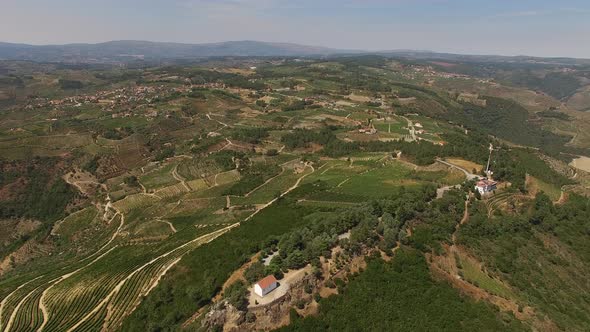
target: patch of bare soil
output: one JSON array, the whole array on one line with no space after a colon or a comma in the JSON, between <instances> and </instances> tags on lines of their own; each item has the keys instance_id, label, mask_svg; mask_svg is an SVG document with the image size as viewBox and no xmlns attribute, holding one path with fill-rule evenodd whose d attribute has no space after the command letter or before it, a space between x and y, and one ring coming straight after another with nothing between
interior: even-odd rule
<instances>
[{"instance_id":1,"label":"patch of bare soil","mask_svg":"<svg viewBox=\"0 0 590 332\"><path fill-rule=\"evenodd\" d=\"M396 180L390 179L392 180L386 180L380 181L383 183L388 185L399 186L408 186L415 185L419 182L416 180L410 179L406 179Z\"/></svg>"},{"instance_id":2,"label":"patch of bare soil","mask_svg":"<svg viewBox=\"0 0 590 332\"><path fill-rule=\"evenodd\" d=\"M303 278L313 272L311 267L309 264L303 268L296 270L291 270L284 274L283 278L278 283L278 287L268 294L263 297L261 297L254 292L253 287L248 288L250 292L248 309L249 307L252 311L257 307L261 307L266 306L278 301L290 291L293 285L297 285Z\"/></svg>"},{"instance_id":3,"label":"patch of bare soil","mask_svg":"<svg viewBox=\"0 0 590 332\"><path fill-rule=\"evenodd\" d=\"M442 67L449 68L457 66L455 65L457 64L451 63L450 63L439 61L433 61L431 63Z\"/></svg>"},{"instance_id":4,"label":"patch of bare soil","mask_svg":"<svg viewBox=\"0 0 590 332\"><path fill-rule=\"evenodd\" d=\"M2 187L0 187L0 201L6 201L14 199L17 195L27 184L27 183L26 179L21 177L17 179L11 183L7 184Z\"/></svg>"},{"instance_id":5,"label":"patch of bare soil","mask_svg":"<svg viewBox=\"0 0 590 332\"><path fill-rule=\"evenodd\" d=\"M347 98L355 102L367 102L371 101L371 98L367 96L359 95L357 95L353 93L351 93L351 94L347 96Z\"/></svg>"},{"instance_id":6,"label":"patch of bare soil","mask_svg":"<svg viewBox=\"0 0 590 332\"><path fill-rule=\"evenodd\" d=\"M14 267L22 265L34 259L47 255L53 249L52 245L46 242L40 243L34 239L30 239L17 249L5 257L0 263L0 276L13 269Z\"/></svg>"},{"instance_id":7,"label":"patch of bare soil","mask_svg":"<svg viewBox=\"0 0 590 332\"><path fill-rule=\"evenodd\" d=\"M483 167L482 165L469 161L463 159L455 158L446 158L445 160L452 164L456 165L465 169L471 172L475 169L476 170L476 174L482 171Z\"/></svg>"},{"instance_id":8,"label":"patch of bare soil","mask_svg":"<svg viewBox=\"0 0 590 332\"><path fill-rule=\"evenodd\" d=\"M42 223L36 220L22 219L10 219L6 220L0 220L0 245L4 246L8 246L21 238L21 237L30 235L40 227ZM32 240L28 240L23 245L7 255L0 261L0 275L1 275L18 265L25 263L37 256L33 247L38 244Z\"/></svg>"},{"instance_id":9,"label":"patch of bare soil","mask_svg":"<svg viewBox=\"0 0 590 332\"><path fill-rule=\"evenodd\" d=\"M297 148L296 151L302 153L315 153L321 151L323 148L323 146L319 144L315 143L310 143L308 147L302 148Z\"/></svg>"},{"instance_id":10,"label":"patch of bare soil","mask_svg":"<svg viewBox=\"0 0 590 332\"><path fill-rule=\"evenodd\" d=\"M241 266L238 270L234 271L222 286L222 291L217 294L213 299L214 303L218 301L223 297L223 291L227 289L231 285L239 280L247 282L244 276L244 272L254 263L259 262L261 254L257 253L256 255L251 258L248 262Z\"/></svg>"},{"instance_id":11,"label":"patch of bare soil","mask_svg":"<svg viewBox=\"0 0 590 332\"><path fill-rule=\"evenodd\" d=\"M241 113L238 115L245 118L254 118L264 113L257 110L255 110L249 107L245 107L240 109ZM268 103L270 103L270 101L266 101L265 97L261 99L264 100ZM268 97L267 95L268 98L273 99L272 97Z\"/></svg>"},{"instance_id":12,"label":"patch of bare soil","mask_svg":"<svg viewBox=\"0 0 590 332\"><path fill-rule=\"evenodd\" d=\"M102 189L107 189L99 182L94 175L88 172L82 171L78 169L74 169L74 170L64 175L63 178L68 184L72 185L81 193L85 196L90 197L94 196Z\"/></svg>"},{"instance_id":13,"label":"patch of bare soil","mask_svg":"<svg viewBox=\"0 0 590 332\"><path fill-rule=\"evenodd\" d=\"M566 203L568 201L569 197L569 193L562 191L561 192L560 198L554 203L557 205L562 205Z\"/></svg>"},{"instance_id":14,"label":"patch of bare soil","mask_svg":"<svg viewBox=\"0 0 590 332\"><path fill-rule=\"evenodd\" d=\"M31 233L38 229L42 222L36 220L24 219L7 219L5 220L0 220L0 245L7 246L11 242L21 237Z\"/></svg>"},{"instance_id":15,"label":"patch of bare soil","mask_svg":"<svg viewBox=\"0 0 590 332\"><path fill-rule=\"evenodd\" d=\"M580 170L587 171L585 172L590 172L590 158L588 157L581 156L573 160L570 164L572 166Z\"/></svg>"},{"instance_id":16,"label":"patch of bare soil","mask_svg":"<svg viewBox=\"0 0 590 332\"><path fill-rule=\"evenodd\" d=\"M217 326L223 326L223 331L268 331L290 324L290 309L298 305L298 312L300 315L315 312L314 307L318 308L313 298L312 294L305 292L306 285L311 285L312 288L317 287L319 280L311 275L306 275L303 279L291 285L289 291L283 296L267 305L251 308L246 312L238 311L224 300L215 303L212 308L206 315L202 323L204 328L210 330Z\"/></svg>"}]
</instances>

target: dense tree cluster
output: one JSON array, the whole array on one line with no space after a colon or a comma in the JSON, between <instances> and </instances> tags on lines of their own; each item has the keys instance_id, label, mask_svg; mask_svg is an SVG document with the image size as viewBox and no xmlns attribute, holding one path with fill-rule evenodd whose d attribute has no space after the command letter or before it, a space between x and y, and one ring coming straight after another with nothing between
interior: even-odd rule
<instances>
[{"instance_id":1,"label":"dense tree cluster","mask_svg":"<svg viewBox=\"0 0 590 332\"><path fill-rule=\"evenodd\" d=\"M21 162L17 161L7 162L0 161L0 189L10 185L10 196L0 202L0 218L31 218L46 221L54 221L66 215L66 207L76 196L75 192L61 177L61 171L58 164L60 162L59 158L41 158L38 157Z\"/></svg>"},{"instance_id":2,"label":"dense tree cluster","mask_svg":"<svg viewBox=\"0 0 590 332\"><path fill-rule=\"evenodd\" d=\"M259 143L261 139L268 137L269 133L269 128L262 128L254 127L252 128L236 128L232 130L231 134L231 138L236 140L253 144Z\"/></svg>"},{"instance_id":3,"label":"dense tree cluster","mask_svg":"<svg viewBox=\"0 0 590 332\"><path fill-rule=\"evenodd\" d=\"M590 271L590 249L587 238L590 233L590 206L587 198L572 194L564 204L554 205L546 195L541 193L536 198L521 209L522 213L514 214L505 213L498 217L488 218L485 204L474 204L470 209L470 221L461 227L458 237L459 243L468 248L485 262L488 270L499 275L522 294L531 305L550 315L562 330L582 330L590 323L590 319L584 313L590 310L586 295L590 290L585 275L579 271Z\"/></svg>"},{"instance_id":4,"label":"dense tree cluster","mask_svg":"<svg viewBox=\"0 0 590 332\"><path fill-rule=\"evenodd\" d=\"M242 75L231 73L222 72L210 70L197 70L190 74L190 79L193 84L218 83L224 83L229 86L234 87L248 89L258 90L262 90L266 88L266 86L263 82L252 79L247 78Z\"/></svg>"},{"instance_id":5,"label":"dense tree cluster","mask_svg":"<svg viewBox=\"0 0 590 332\"><path fill-rule=\"evenodd\" d=\"M247 309L248 303L248 293L247 286L241 281L237 281L229 286L224 290L224 298L232 305L237 309L243 311Z\"/></svg>"},{"instance_id":6,"label":"dense tree cluster","mask_svg":"<svg viewBox=\"0 0 590 332\"><path fill-rule=\"evenodd\" d=\"M473 331L478 330L525 331L525 327L512 315L502 315L490 305L483 302L477 302L462 297L449 284L442 284L432 279L424 256L415 250L404 248L397 252L390 264L378 258L371 258L365 271L354 277L344 288L340 287L342 294L320 300L319 314L302 319L293 314L291 324L279 331L388 331L392 330L409 331Z\"/></svg>"},{"instance_id":7,"label":"dense tree cluster","mask_svg":"<svg viewBox=\"0 0 590 332\"><path fill-rule=\"evenodd\" d=\"M511 182L513 187L524 191L526 174L531 175L553 185L560 187L564 185L572 183L568 178L556 172L542 160L541 160L533 150L519 149L508 149L504 148L494 153L492 168L494 172L494 178L498 180Z\"/></svg>"},{"instance_id":8,"label":"dense tree cluster","mask_svg":"<svg viewBox=\"0 0 590 332\"><path fill-rule=\"evenodd\" d=\"M282 107L282 110L286 112L293 111L302 110L306 108L306 106L310 105L313 103L311 102L307 102L303 100L294 100L289 104L285 106Z\"/></svg>"},{"instance_id":9,"label":"dense tree cluster","mask_svg":"<svg viewBox=\"0 0 590 332\"><path fill-rule=\"evenodd\" d=\"M449 114L451 118L470 127L479 129L483 132L505 139L518 144L543 148L548 152L555 152L571 139L572 137L560 136L545 130L534 124L528 121L529 117L528 111L522 106L516 102L494 97L484 96L487 103L485 107L469 104L463 104L463 109Z\"/></svg>"},{"instance_id":10,"label":"dense tree cluster","mask_svg":"<svg viewBox=\"0 0 590 332\"><path fill-rule=\"evenodd\" d=\"M363 247L371 247L378 246L386 252L396 246L398 240L405 238L405 233L402 229L407 222L426 212L427 203L435 196L435 188L427 186L416 190L401 190L399 195L387 199L377 200L346 209L342 212L322 216L306 227L285 234L278 238L272 238L268 240L263 251L265 258L267 254L274 253L269 265L265 269L258 265L253 265L250 270L257 278L265 274L273 274L280 278L284 272L290 269L298 269L309 263L316 263L320 256L329 257L331 248L339 242L349 254L354 255L360 254ZM440 209L461 212L457 207L450 208L451 203L445 204L450 199L446 199L440 202L433 203L437 212L443 213ZM350 230L350 235L348 239L339 240L339 236ZM322 182L318 182L313 185L320 191L326 185ZM460 198L452 202L463 202ZM427 214L427 218L436 219Z\"/></svg>"},{"instance_id":11,"label":"dense tree cluster","mask_svg":"<svg viewBox=\"0 0 590 332\"><path fill-rule=\"evenodd\" d=\"M82 82L75 80L63 79L59 79L59 84L61 88L61 89L68 90L81 89L85 86L84 85Z\"/></svg>"}]
</instances>

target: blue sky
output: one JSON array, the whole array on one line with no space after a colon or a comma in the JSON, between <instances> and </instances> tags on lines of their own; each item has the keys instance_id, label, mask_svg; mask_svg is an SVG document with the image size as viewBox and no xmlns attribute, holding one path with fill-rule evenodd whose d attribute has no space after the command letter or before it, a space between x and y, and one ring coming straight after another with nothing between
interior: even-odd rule
<instances>
[{"instance_id":1,"label":"blue sky","mask_svg":"<svg viewBox=\"0 0 590 332\"><path fill-rule=\"evenodd\" d=\"M0 0L0 41L39 44L55 44L79 42L96 42L127 39L196 43L235 40L254 40L297 43L338 48L374 50L415 49L474 54L486 54L590 57L590 0L323 0L74 0Z\"/></svg>"}]
</instances>

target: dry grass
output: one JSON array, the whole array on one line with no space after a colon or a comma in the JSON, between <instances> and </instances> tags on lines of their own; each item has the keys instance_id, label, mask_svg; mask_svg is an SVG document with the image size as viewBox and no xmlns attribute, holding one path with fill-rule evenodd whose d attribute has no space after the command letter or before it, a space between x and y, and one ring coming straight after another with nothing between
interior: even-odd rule
<instances>
[{"instance_id":1,"label":"dry grass","mask_svg":"<svg viewBox=\"0 0 590 332\"><path fill-rule=\"evenodd\" d=\"M460 167L464 168L470 172L474 169L479 173L483 168L483 166L479 164L469 161L463 159L455 158L448 158L445 160Z\"/></svg>"},{"instance_id":2,"label":"dry grass","mask_svg":"<svg viewBox=\"0 0 590 332\"><path fill-rule=\"evenodd\" d=\"M566 104L569 109L575 110L582 111L590 109L590 86L586 86L577 92L567 100Z\"/></svg>"},{"instance_id":3,"label":"dry grass","mask_svg":"<svg viewBox=\"0 0 590 332\"><path fill-rule=\"evenodd\" d=\"M553 202L558 201L561 196L561 190L555 186L547 183L541 180L531 176L528 176L526 180L527 189L531 195L535 195L539 192L543 192L550 197Z\"/></svg>"},{"instance_id":4,"label":"dry grass","mask_svg":"<svg viewBox=\"0 0 590 332\"><path fill-rule=\"evenodd\" d=\"M570 164L572 166L578 169L580 169L587 172L590 172L590 158L588 157L580 157L578 158L573 160Z\"/></svg>"},{"instance_id":5,"label":"dry grass","mask_svg":"<svg viewBox=\"0 0 590 332\"><path fill-rule=\"evenodd\" d=\"M361 95L357 95L353 93L347 96L350 100L357 102L366 102L371 101L371 98L366 96Z\"/></svg>"}]
</instances>

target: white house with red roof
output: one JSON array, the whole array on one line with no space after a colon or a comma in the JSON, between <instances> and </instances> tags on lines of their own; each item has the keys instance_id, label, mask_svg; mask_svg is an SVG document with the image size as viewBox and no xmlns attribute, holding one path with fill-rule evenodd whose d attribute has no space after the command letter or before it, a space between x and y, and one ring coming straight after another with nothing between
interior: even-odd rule
<instances>
[{"instance_id":1,"label":"white house with red roof","mask_svg":"<svg viewBox=\"0 0 590 332\"><path fill-rule=\"evenodd\" d=\"M278 283L276 279L273 275L270 275L266 277L257 282L254 286L254 291L258 296L263 297L278 287Z\"/></svg>"},{"instance_id":2,"label":"white house with red roof","mask_svg":"<svg viewBox=\"0 0 590 332\"><path fill-rule=\"evenodd\" d=\"M478 181L475 186L475 189L478 190L481 195L483 195L492 192L497 189L497 182L485 178Z\"/></svg>"}]
</instances>

